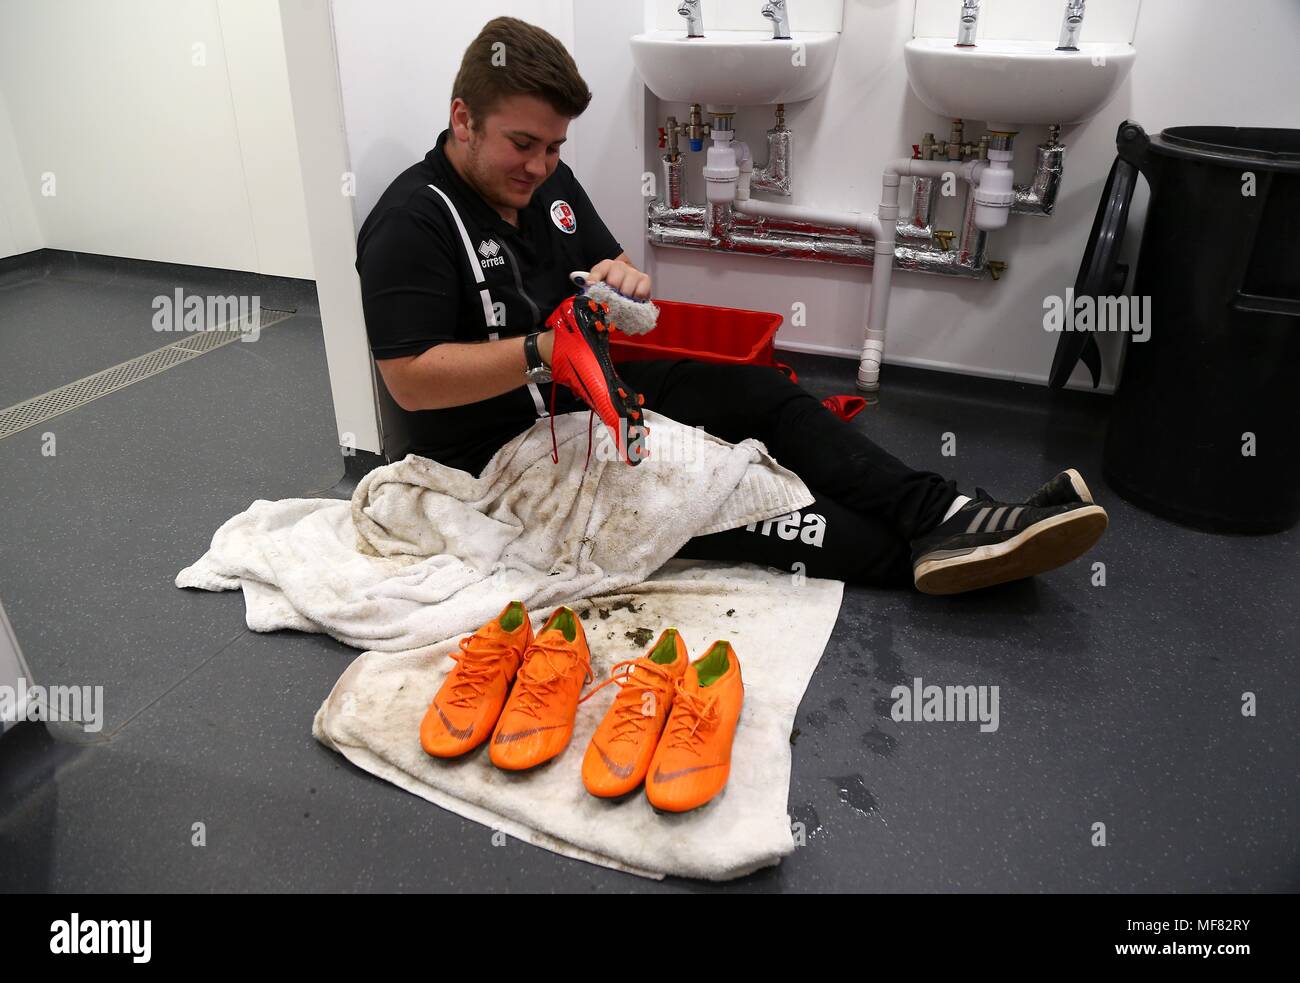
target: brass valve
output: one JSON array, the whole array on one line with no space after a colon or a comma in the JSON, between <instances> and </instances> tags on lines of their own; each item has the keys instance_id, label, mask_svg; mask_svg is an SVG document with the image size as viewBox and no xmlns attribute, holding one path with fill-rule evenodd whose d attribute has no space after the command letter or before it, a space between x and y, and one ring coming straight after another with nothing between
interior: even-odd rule
<instances>
[{"instance_id":1,"label":"brass valve","mask_svg":"<svg viewBox=\"0 0 1300 983\"><path fill-rule=\"evenodd\" d=\"M951 250L952 241L956 236L955 231L949 230L934 230L933 235L934 239L938 241L942 249L946 252Z\"/></svg>"},{"instance_id":2,"label":"brass valve","mask_svg":"<svg viewBox=\"0 0 1300 983\"><path fill-rule=\"evenodd\" d=\"M1001 275L1006 271L1008 264L1004 261L988 260L986 266L990 273L991 278L996 281L1000 279Z\"/></svg>"}]
</instances>

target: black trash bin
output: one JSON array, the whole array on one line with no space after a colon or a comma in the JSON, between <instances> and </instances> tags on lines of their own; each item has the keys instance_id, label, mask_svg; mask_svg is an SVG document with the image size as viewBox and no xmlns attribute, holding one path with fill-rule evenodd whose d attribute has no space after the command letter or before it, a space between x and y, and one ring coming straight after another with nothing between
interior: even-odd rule
<instances>
[{"instance_id":1,"label":"black trash bin","mask_svg":"<svg viewBox=\"0 0 1300 983\"><path fill-rule=\"evenodd\" d=\"M1151 192L1130 304L1149 298L1149 337L1140 343L1128 332L1104 450L1104 478L1120 495L1148 511L1198 528L1222 532L1264 533L1285 530L1300 520L1300 130L1220 127L1175 127L1150 138L1137 123L1126 121L1117 134L1118 156L1107 182L1075 288L1075 298L1122 295L1127 271L1117 260L1137 173L1146 177ZM1081 357L1099 380L1100 361L1093 333L1064 332L1050 373L1052 387L1062 387Z\"/></svg>"}]
</instances>

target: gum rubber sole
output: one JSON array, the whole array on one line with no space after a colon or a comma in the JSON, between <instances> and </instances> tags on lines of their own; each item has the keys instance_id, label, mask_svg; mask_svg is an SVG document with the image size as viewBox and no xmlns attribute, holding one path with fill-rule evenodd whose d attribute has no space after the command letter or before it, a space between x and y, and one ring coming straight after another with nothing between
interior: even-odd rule
<instances>
[{"instance_id":1,"label":"gum rubber sole","mask_svg":"<svg viewBox=\"0 0 1300 983\"><path fill-rule=\"evenodd\" d=\"M1101 506L1092 504L1037 522L1006 542L977 547L963 554L920 562L914 572L916 588L923 593L941 595L960 593L1034 576L1065 564L1086 553L1101 537L1108 525L1108 516Z\"/></svg>"},{"instance_id":2,"label":"gum rubber sole","mask_svg":"<svg viewBox=\"0 0 1300 983\"><path fill-rule=\"evenodd\" d=\"M1068 468L1065 473L1069 476L1074 491L1083 502L1093 504L1094 500L1082 476L1079 471L1073 468Z\"/></svg>"}]
</instances>

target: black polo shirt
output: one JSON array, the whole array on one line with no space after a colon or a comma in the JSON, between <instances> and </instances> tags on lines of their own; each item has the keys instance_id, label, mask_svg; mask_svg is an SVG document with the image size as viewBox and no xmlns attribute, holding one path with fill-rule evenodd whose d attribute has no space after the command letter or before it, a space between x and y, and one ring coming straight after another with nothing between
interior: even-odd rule
<instances>
[{"instance_id":1,"label":"black polo shirt","mask_svg":"<svg viewBox=\"0 0 1300 983\"><path fill-rule=\"evenodd\" d=\"M359 233L356 266L360 277L365 321L371 349L377 360L418 354L441 342L470 342L517 336L537 330L558 304L576 291L567 274L618 256L623 250L599 216L569 167L562 161L518 214L518 227L507 222L460 177L443 152L449 132L445 129L423 160L397 175L374 207ZM494 451L549 410L552 385L525 386L521 368L520 388L481 402L438 410L405 411L413 452L477 474ZM562 385L555 392L557 414L584 406Z\"/></svg>"}]
</instances>

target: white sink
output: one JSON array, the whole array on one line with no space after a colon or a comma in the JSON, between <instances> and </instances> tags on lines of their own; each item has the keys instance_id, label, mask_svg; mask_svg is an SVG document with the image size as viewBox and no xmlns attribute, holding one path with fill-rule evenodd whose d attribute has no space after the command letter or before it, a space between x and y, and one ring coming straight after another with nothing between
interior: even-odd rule
<instances>
[{"instance_id":1,"label":"white sink","mask_svg":"<svg viewBox=\"0 0 1300 983\"><path fill-rule=\"evenodd\" d=\"M687 38L684 31L652 31L631 37L633 62L645 83L662 101L743 105L765 105L796 102L811 98L825 86L834 63L840 34L833 32L795 32L792 40L774 40L768 31L707 30L704 38Z\"/></svg>"},{"instance_id":2,"label":"white sink","mask_svg":"<svg viewBox=\"0 0 1300 983\"><path fill-rule=\"evenodd\" d=\"M905 45L905 60L911 86L918 98L934 111L945 116L987 121L990 129L1017 129L1020 124L1080 123L1092 117L1110 101L1131 68L1137 54L1131 45L1122 43L1081 43L1079 52L1056 51L1050 42L979 40L974 48L957 48L952 38L915 38Z\"/></svg>"}]
</instances>

